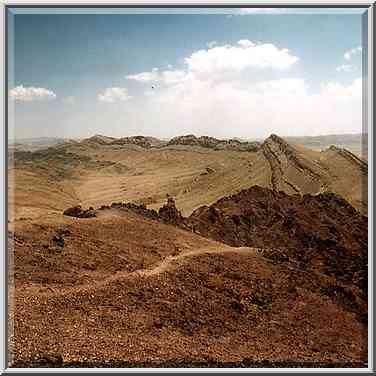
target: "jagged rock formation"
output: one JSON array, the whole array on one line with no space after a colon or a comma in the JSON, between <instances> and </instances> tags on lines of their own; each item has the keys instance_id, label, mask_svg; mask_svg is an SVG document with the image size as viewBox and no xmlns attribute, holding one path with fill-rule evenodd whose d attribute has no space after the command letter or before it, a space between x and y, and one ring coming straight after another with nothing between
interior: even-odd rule
<instances>
[{"instance_id":1,"label":"jagged rock formation","mask_svg":"<svg viewBox=\"0 0 376 376\"><path fill-rule=\"evenodd\" d=\"M80 142L85 144L100 145L125 145L129 144L136 145L146 148L154 147L162 145L166 143L154 137L140 136L134 136L118 138L113 137L109 137L101 135L96 135L89 138L87 138Z\"/></svg>"},{"instance_id":2,"label":"jagged rock formation","mask_svg":"<svg viewBox=\"0 0 376 376\"><path fill-rule=\"evenodd\" d=\"M255 186L228 197L223 198L212 205L199 208L187 219L187 225L199 234L233 246L251 246L269 249L264 255L279 263L287 261L296 267L317 276L316 285L333 297L337 294L338 299L343 299L345 307L358 313L359 320L366 320L367 304L367 277L368 229L367 218L359 214L347 201L335 194L327 192L315 196L309 195L291 195ZM274 253L270 249L277 249Z\"/></svg>"},{"instance_id":3,"label":"jagged rock formation","mask_svg":"<svg viewBox=\"0 0 376 376\"><path fill-rule=\"evenodd\" d=\"M183 222L183 218L180 211L178 210L177 210L174 199L172 197L168 197L167 200L167 204L160 208L158 212L159 217L165 222L168 223L177 225L182 223Z\"/></svg>"},{"instance_id":4,"label":"jagged rock formation","mask_svg":"<svg viewBox=\"0 0 376 376\"><path fill-rule=\"evenodd\" d=\"M199 146L212 149L219 150L229 150L246 151L250 151L255 152L259 150L260 146L259 142L242 142L238 140L234 139L226 140L220 140L212 137L206 136L197 137L194 135L185 135L176 137L170 140L167 145L182 145Z\"/></svg>"},{"instance_id":5,"label":"jagged rock formation","mask_svg":"<svg viewBox=\"0 0 376 376\"><path fill-rule=\"evenodd\" d=\"M147 209L145 205L141 204L142 205L139 205L132 203L116 202L118 203L113 203L109 206L102 206L98 209L100 210L115 209L128 210L140 215L141 215L147 218L158 220L159 218L157 211L156 211L152 209Z\"/></svg>"},{"instance_id":6,"label":"jagged rock formation","mask_svg":"<svg viewBox=\"0 0 376 376\"><path fill-rule=\"evenodd\" d=\"M158 139L153 137L137 136L133 136L129 137L126 137L117 139L112 142L113 145L122 145L131 144L140 146L144 148L148 148L160 146L164 144L164 142Z\"/></svg>"},{"instance_id":7,"label":"jagged rock formation","mask_svg":"<svg viewBox=\"0 0 376 376\"><path fill-rule=\"evenodd\" d=\"M147 218L175 225L179 225L185 228L184 218L176 207L174 199L171 197L167 197L167 203L164 205L157 211L153 209L149 209L143 204L140 205L132 203L119 202L115 202L110 205L103 205L96 210L90 208L84 211L80 205L69 208L64 211L62 214L78 218L84 218L95 217L98 212L112 209L127 210Z\"/></svg>"}]
</instances>

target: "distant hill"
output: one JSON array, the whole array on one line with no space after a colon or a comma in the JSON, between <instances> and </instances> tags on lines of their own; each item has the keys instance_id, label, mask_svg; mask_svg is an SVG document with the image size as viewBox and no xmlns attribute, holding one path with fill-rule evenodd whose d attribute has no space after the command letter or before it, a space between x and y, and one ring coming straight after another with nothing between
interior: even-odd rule
<instances>
[{"instance_id":1,"label":"distant hill","mask_svg":"<svg viewBox=\"0 0 376 376\"><path fill-rule=\"evenodd\" d=\"M17 139L9 141L9 150L18 150L33 151L68 142L76 142L103 145L137 145L145 148L178 145L200 146L217 150L227 150L254 151L258 150L264 139L252 139L248 140L243 138L219 139L213 137L207 136L184 135L175 137L169 140L161 139L155 137L138 135L118 138L101 135L98 134L91 137L79 140L73 139L49 137L27 138ZM368 152L368 134L338 134L336 135L306 136L294 137L283 137L283 139L292 144L298 144L314 150L324 150L333 145L338 147L347 149L358 156L366 160Z\"/></svg>"},{"instance_id":2,"label":"distant hill","mask_svg":"<svg viewBox=\"0 0 376 376\"><path fill-rule=\"evenodd\" d=\"M64 185L55 192L68 190L75 193L66 196L86 205L96 206L117 201L123 201L146 204L151 208L157 209L164 203L167 193L174 197L183 214L188 215L199 206L211 204L219 199L255 185L269 188L289 194L316 194L326 192L335 192L343 197L359 210L367 214L367 178L368 164L345 148L333 146L321 151L313 150L298 144L293 144L276 135L271 135L262 143L219 140L211 137L184 136L172 139L166 144L158 144L158 140L148 137L136 136L117 139L98 135L79 142L75 141L59 143L44 150L15 152L11 159L14 171L22 183L16 185L16 191L25 195L24 205L30 205L32 200L34 209L51 196L51 190L44 192L44 188L47 184L46 180ZM43 204L44 209L57 206L56 196L53 202ZM35 195L29 190L32 173Z\"/></svg>"},{"instance_id":3,"label":"distant hill","mask_svg":"<svg viewBox=\"0 0 376 376\"><path fill-rule=\"evenodd\" d=\"M15 150L34 151L65 143L70 140L64 138L46 137L41 137L37 138L25 138L10 140L8 144L8 148L10 151Z\"/></svg>"},{"instance_id":4,"label":"distant hill","mask_svg":"<svg viewBox=\"0 0 376 376\"><path fill-rule=\"evenodd\" d=\"M368 134L338 134L336 135L310 136L304 137L283 137L287 142L296 144L300 144L308 148L316 150L323 150L333 145L338 147L345 148L362 158L367 160L368 148Z\"/></svg>"}]
</instances>

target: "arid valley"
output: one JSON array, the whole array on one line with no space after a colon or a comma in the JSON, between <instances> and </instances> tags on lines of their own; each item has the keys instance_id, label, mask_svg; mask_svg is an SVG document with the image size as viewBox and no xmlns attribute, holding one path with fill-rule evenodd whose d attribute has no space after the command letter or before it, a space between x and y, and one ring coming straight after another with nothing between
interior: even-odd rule
<instances>
[{"instance_id":1,"label":"arid valley","mask_svg":"<svg viewBox=\"0 0 376 376\"><path fill-rule=\"evenodd\" d=\"M31 151L14 148L9 155L8 230L9 245L10 363L16 367L363 367L367 361L367 264L368 242L367 193L367 161L342 147L333 145L321 150L314 150L273 135L260 142L246 142L188 135L165 141L143 136L116 138L97 135L80 141L68 141Z\"/></svg>"}]
</instances>

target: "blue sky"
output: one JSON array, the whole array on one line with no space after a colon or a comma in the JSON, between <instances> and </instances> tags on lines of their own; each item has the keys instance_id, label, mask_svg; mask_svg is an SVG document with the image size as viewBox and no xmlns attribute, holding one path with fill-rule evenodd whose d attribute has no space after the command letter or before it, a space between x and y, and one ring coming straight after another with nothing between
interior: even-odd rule
<instances>
[{"instance_id":1,"label":"blue sky","mask_svg":"<svg viewBox=\"0 0 376 376\"><path fill-rule=\"evenodd\" d=\"M14 114L15 137L59 136L66 137L85 137L97 133L119 137L140 134L169 137L185 133L207 134L219 137L264 137L272 132L284 135L299 135L361 132L362 18L360 13L301 14L290 11L249 12L236 9L227 14L16 14L10 24L9 43L15 53L10 55L10 71L15 73L9 83L11 108Z\"/></svg>"}]
</instances>

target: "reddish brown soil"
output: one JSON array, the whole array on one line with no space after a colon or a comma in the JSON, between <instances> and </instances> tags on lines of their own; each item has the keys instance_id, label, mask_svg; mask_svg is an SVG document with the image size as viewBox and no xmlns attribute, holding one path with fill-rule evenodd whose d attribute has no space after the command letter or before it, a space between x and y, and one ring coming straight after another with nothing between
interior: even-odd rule
<instances>
[{"instance_id":1,"label":"reddish brown soil","mask_svg":"<svg viewBox=\"0 0 376 376\"><path fill-rule=\"evenodd\" d=\"M248 252L241 254L229 252L225 254L204 255L191 258L177 268L149 277L137 276L125 277L100 287L93 285L69 294L29 294L25 291L17 293L15 329L16 341L16 360L26 363L41 357L61 355L64 363L78 362L82 366L86 363L125 362L136 364L143 362L157 363L186 361L233 362L251 361L316 362L360 362L366 359L366 329L354 316L324 296L319 295L304 287L297 287L295 275L288 269L271 265L259 255Z\"/></svg>"},{"instance_id":2,"label":"reddish brown soil","mask_svg":"<svg viewBox=\"0 0 376 376\"><path fill-rule=\"evenodd\" d=\"M365 276L367 221L343 200L334 195L306 196L302 198L255 187L198 210L182 225L185 229L162 223L166 218L173 223L172 214L181 215L169 203L168 217L164 218L138 207L115 205L105 210L97 210L94 218L77 218L58 216L35 220L16 222L9 239L14 239L14 289L11 301L13 366L105 367L164 366L260 367L329 366L364 367L367 360L367 336ZM197 234L186 230L188 225L194 227ZM222 241L209 240L202 235Z\"/></svg>"}]
</instances>

